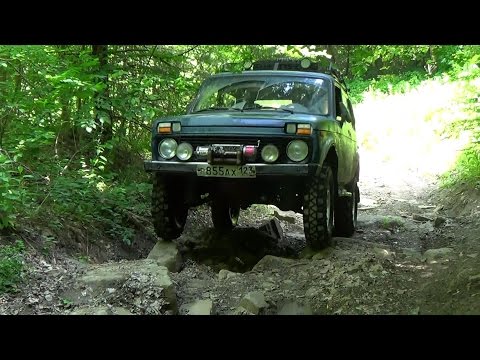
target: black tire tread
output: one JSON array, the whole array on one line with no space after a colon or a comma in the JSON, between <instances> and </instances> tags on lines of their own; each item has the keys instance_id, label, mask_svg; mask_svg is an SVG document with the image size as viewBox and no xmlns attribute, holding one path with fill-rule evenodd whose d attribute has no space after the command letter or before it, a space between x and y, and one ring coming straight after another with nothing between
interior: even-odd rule
<instances>
[{"instance_id":1,"label":"black tire tread","mask_svg":"<svg viewBox=\"0 0 480 360\"><path fill-rule=\"evenodd\" d=\"M175 219L169 206L169 197L166 184L162 177L157 174L153 174L152 203L151 212L155 233L165 241L170 241L179 237L183 231L183 226L179 229L175 222Z\"/></svg>"},{"instance_id":2,"label":"black tire tread","mask_svg":"<svg viewBox=\"0 0 480 360\"><path fill-rule=\"evenodd\" d=\"M352 201L353 197L341 197L337 199L335 207L335 236L350 237L355 233L355 227L354 220L352 216L352 211L351 206L353 206Z\"/></svg>"},{"instance_id":3,"label":"black tire tread","mask_svg":"<svg viewBox=\"0 0 480 360\"><path fill-rule=\"evenodd\" d=\"M311 179L304 195L304 199L303 220L305 237L308 245L316 249L321 249L330 246L332 242L332 234L329 233L328 226L326 222L326 214L325 210L326 198L326 189L329 185L329 177L331 177L333 182L333 172L329 165L324 165L321 170L320 175ZM332 202L330 206L334 206Z\"/></svg>"}]
</instances>

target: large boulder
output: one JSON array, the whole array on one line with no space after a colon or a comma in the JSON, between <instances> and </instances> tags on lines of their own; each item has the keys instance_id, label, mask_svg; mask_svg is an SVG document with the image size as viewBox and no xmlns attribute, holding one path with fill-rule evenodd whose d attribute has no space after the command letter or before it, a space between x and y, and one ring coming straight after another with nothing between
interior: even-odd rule
<instances>
[{"instance_id":1,"label":"large boulder","mask_svg":"<svg viewBox=\"0 0 480 360\"><path fill-rule=\"evenodd\" d=\"M166 302L165 307L174 312L177 311L175 288L169 275L168 269L164 266L159 265L155 260L145 259L146 260L129 261L105 264L94 266L78 279L76 287L69 291L69 295L75 303L84 304L97 297L101 297L108 293L113 299L116 295L124 300L129 296L135 301L137 306L148 306L143 303L150 303L157 307L163 306L163 302ZM154 314L157 311L152 310Z\"/></svg>"}]
</instances>

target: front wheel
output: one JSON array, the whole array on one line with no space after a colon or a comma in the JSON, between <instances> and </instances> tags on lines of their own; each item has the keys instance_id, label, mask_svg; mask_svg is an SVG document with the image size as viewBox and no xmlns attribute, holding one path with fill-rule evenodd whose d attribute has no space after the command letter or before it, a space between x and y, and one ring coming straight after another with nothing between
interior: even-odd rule
<instances>
[{"instance_id":1,"label":"front wheel","mask_svg":"<svg viewBox=\"0 0 480 360\"><path fill-rule=\"evenodd\" d=\"M166 179L158 174L154 174L153 177L152 202L152 206L151 210L155 232L160 237L166 241L170 241L179 237L182 233L184 229L188 213L188 208L183 203L183 198L176 199L174 195L182 196L181 192L172 191L172 188L167 185Z\"/></svg>"},{"instance_id":2,"label":"front wheel","mask_svg":"<svg viewBox=\"0 0 480 360\"><path fill-rule=\"evenodd\" d=\"M303 215L304 231L307 244L311 247L317 249L322 249L331 245L334 222L334 210L335 188L333 172L331 168L328 164L324 164L319 175L311 179L307 185L304 195Z\"/></svg>"},{"instance_id":3,"label":"front wheel","mask_svg":"<svg viewBox=\"0 0 480 360\"><path fill-rule=\"evenodd\" d=\"M214 199L211 204L211 211L212 219L215 229L222 231L227 231L233 229L238 224L238 220L240 211L240 206L233 205L224 200L218 199Z\"/></svg>"}]
</instances>

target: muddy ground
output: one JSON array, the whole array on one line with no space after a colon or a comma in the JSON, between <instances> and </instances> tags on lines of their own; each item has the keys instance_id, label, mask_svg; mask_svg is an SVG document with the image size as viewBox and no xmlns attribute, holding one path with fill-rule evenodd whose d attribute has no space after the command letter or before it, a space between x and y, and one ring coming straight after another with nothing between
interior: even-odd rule
<instances>
[{"instance_id":1,"label":"muddy ground","mask_svg":"<svg viewBox=\"0 0 480 360\"><path fill-rule=\"evenodd\" d=\"M358 230L352 238L335 238L335 246L319 252L314 252L305 247L301 214L279 212L275 207L255 206L241 213L238 229L227 235L219 235L213 230L208 207L204 206L191 210L185 232L174 244L160 244L165 259L144 260L156 242L146 219L137 218L137 223L145 225L146 231L139 231L136 242L130 249L111 245L106 241L97 241L91 256L87 259L77 256L59 246L48 252L40 251L36 245L46 234L27 229L20 233L30 250L25 253L27 272L18 292L0 295L0 314L313 314L480 314L480 246L479 242L480 216L480 190L471 186L439 191L437 180L409 168L401 170L376 159L363 159L367 164L361 175L361 198L358 220ZM260 227L276 218L282 232L281 236L271 237ZM61 235L42 230L62 244Z\"/></svg>"}]
</instances>

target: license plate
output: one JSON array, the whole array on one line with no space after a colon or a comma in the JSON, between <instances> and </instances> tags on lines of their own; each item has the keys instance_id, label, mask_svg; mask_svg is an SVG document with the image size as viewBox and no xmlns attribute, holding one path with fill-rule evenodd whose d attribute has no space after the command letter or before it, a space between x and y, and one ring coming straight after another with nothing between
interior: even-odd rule
<instances>
[{"instance_id":1,"label":"license plate","mask_svg":"<svg viewBox=\"0 0 480 360\"><path fill-rule=\"evenodd\" d=\"M213 165L203 164L201 165L197 165L197 176L210 177L215 177L238 178L256 178L256 171L255 166L251 165L245 165L241 166L233 165Z\"/></svg>"}]
</instances>

